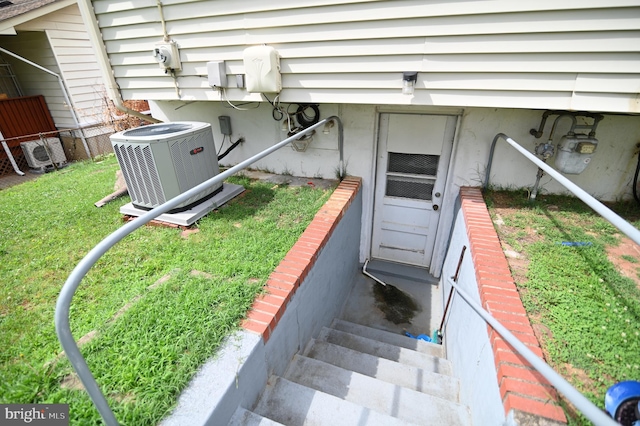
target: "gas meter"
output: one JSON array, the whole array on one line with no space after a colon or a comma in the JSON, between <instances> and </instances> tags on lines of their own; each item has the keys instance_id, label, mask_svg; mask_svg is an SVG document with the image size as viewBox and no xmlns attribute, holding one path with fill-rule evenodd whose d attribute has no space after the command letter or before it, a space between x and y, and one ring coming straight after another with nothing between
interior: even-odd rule
<instances>
[{"instance_id":1,"label":"gas meter","mask_svg":"<svg viewBox=\"0 0 640 426\"><path fill-rule=\"evenodd\" d=\"M573 135L569 134L562 137L558 144L558 148L555 160L556 168L561 172L567 174L578 174L582 173L590 162L598 144L598 140L594 137L582 134L577 134Z\"/></svg>"}]
</instances>

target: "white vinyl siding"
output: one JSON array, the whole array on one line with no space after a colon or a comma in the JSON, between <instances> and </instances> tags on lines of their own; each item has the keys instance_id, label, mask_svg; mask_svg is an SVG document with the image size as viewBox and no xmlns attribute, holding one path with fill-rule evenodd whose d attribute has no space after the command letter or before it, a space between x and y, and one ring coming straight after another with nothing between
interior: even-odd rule
<instances>
[{"instance_id":1,"label":"white vinyl siding","mask_svg":"<svg viewBox=\"0 0 640 426\"><path fill-rule=\"evenodd\" d=\"M18 31L43 31L47 38L57 66L57 70L50 69L61 75L67 88L72 103L81 125L103 120L104 100L106 96L98 63L85 26L83 22L77 5L72 5L16 27ZM75 127L75 123L69 115L69 122L65 123L67 128ZM50 108L58 108L49 103ZM56 126L61 127L57 120ZM61 106L62 102L56 105Z\"/></svg>"},{"instance_id":2,"label":"white vinyl siding","mask_svg":"<svg viewBox=\"0 0 640 426\"><path fill-rule=\"evenodd\" d=\"M278 2L223 0L182 1L162 1L167 33L179 44L182 66L175 81L160 69L150 52L163 37L157 2L150 0L98 0L93 3L115 76L125 99L169 100L178 98L176 84L183 100L221 100L221 95L207 86L206 61L224 60L231 87L236 85L233 75L245 73L242 58L243 50L251 45L267 44L276 48L281 56L283 90L280 99L285 102L360 103L567 109L591 109L620 112L640 112L640 2L615 0L466 1L431 3L420 0L373 1L285 0ZM415 97L400 95L402 71L419 71ZM260 96L232 87L225 92L230 100L261 100Z\"/></svg>"}]
</instances>

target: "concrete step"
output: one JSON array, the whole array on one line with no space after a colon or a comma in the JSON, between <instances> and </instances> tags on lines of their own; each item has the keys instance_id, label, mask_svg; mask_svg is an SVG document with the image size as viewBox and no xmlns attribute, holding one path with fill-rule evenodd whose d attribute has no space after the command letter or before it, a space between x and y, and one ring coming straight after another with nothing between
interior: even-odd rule
<instances>
[{"instance_id":1,"label":"concrete step","mask_svg":"<svg viewBox=\"0 0 640 426\"><path fill-rule=\"evenodd\" d=\"M455 402L459 402L459 380L453 377L424 370L420 368L400 363L360 352L341 346L332 344L325 341L318 341L312 340L304 352L304 356L322 361L344 369L349 370L396 385Z\"/></svg>"},{"instance_id":2,"label":"concrete step","mask_svg":"<svg viewBox=\"0 0 640 426\"><path fill-rule=\"evenodd\" d=\"M228 426L283 426L282 424L269 419L247 410L239 406L238 408L229 422Z\"/></svg>"},{"instance_id":3,"label":"concrete step","mask_svg":"<svg viewBox=\"0 0 640 426\"><path fill-rule=\"evenodd\" d=\"M296 355L287 370L284 377L289 380L324 393L330 394L345 400L404 421L433 425L438 424L450 426L455 425L468 425L470 421L470 416L467 408L457 403L409 389L335 366L312 358Z\"/></svg>"},{"instance_id":4,"label":"concrete step","mask_svg":"<svg viewBox=\"0 0 640 426\"><path fill-rule=\"evenodd\" d=\"M451 362L445 359L413 350L374 340L334 329L324 327L316 340L324 341L364 353L389 360L412 366L428 371L446 375L451 375L452 369Z\"/></svg>"},{"instance_id":5,"label":"concrete step","mask_svg":"<svg viewBox=\"0 0 640 426\"><path fill-rule=\"evenodd\" d=\"M329 426L338 425L399 426L409 426L414 424L383 414L362 406L316 390L303 386L280 377L272 376L268 382L266 390L255 408L254 412L262 416L290 426L313 425L325 425Z\"/></svg>"},{"instance_id":6,"label":"concrete step","mask_svg":"<svg viewBox=\"0 0 640 426\"><path fill-rule=\"evenodd\" d=\"M421 340L413 339L403 335L389 332L357 324L339 319L335 319L330 327L341 331L394 345L439 357L444 358L444 351L443 346ZM429 334L428 330L425 334Z\"/></svg>"}]
</instances>

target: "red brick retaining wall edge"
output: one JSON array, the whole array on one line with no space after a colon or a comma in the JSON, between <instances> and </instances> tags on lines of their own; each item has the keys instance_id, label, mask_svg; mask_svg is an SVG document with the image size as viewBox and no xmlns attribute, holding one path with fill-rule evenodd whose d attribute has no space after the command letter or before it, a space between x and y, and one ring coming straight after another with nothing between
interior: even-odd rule
<instances>
[{"instance_id":1,"label":"red brick retaining wall edge","mask_svg":"<svg viewBox=\"0 0 640 426\"><path fill-rule=\"evenodd\" d=\"M524 309L499 240L486 206L480 188L470 187L462 187L460 191L462 207L482 305L489 312L539 357L543 356L540 346ZM493 350L498 382L506 414L512 409L566 423L565 413L558 404L558 395L549 382L543 377L488 325L487 331Z\"/></svg>"},{"instance_id":2,"label":"red brick retaining wall edge","mask_svg":"<svg viewBox=\"0 0 640 426\"><path fill-rule=\"evenodd\" d=\"M286 255L282 261L271 274L265 286L266 293L257 297L241 325L244 329L261 335L265 344L281 318L292 296L304 281L305 278L314 265L319 254L328 241L334 230L349 207L360 189L362 180L357 177L346 177L334 191L329 199L319 211L296 243Z\"/></svg>"}]
</instances>

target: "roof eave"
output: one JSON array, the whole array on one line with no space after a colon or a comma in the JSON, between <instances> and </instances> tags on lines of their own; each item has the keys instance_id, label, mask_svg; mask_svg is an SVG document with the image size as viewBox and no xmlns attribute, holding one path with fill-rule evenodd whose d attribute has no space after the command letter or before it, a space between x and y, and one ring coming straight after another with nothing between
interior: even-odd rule
<instances>
[{"instance_id":1,"label":"roof eave","mask_svg":"<svg viewBox=\"0 0 640 426\"><path fill-rule=\"evenodd\" d=\"M60 0L27 12L2 21L0 21L0 35L16 35L16 27L20 25L51 13L74 4L77 4L77 0Z\"/></svg>"}]
</instances>

